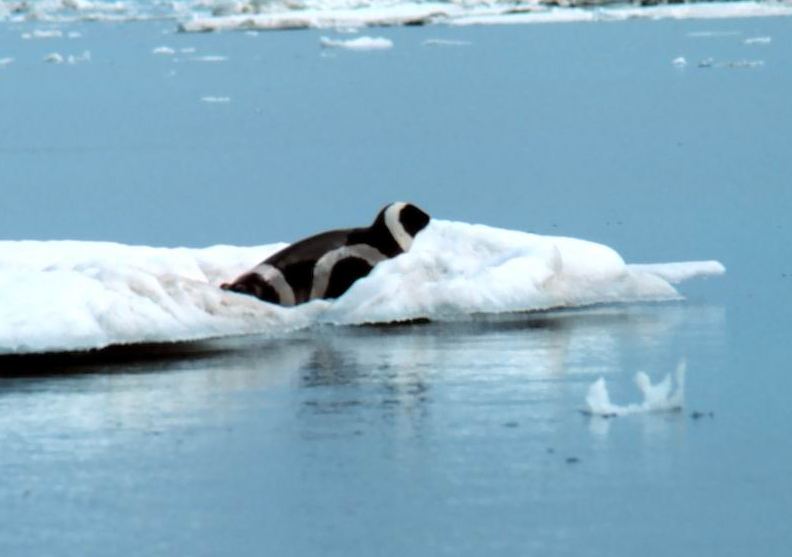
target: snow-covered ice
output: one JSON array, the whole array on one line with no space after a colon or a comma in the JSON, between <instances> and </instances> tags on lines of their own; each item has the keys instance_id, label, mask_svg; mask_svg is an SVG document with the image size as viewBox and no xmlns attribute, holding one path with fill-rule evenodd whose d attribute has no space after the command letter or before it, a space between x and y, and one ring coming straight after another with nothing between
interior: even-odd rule
<instances>
[{"instance_id":1,"label":"snow-covered ice","mask_svg":"<svg viewBox=\"0 0 792 557\"><path fill-rule=\"evenodd\" d=\"M362 36L352 39L342 40L332 39L325 37L320 37L320 43L323 48L338 48L357 51L374 50L381 50L393 48L393 42L387 38L377 37Z\"/></svg>"},{"instance_id":2,"label":"snow-covered ice","mask_svg":"<svg viewBox=\"0 0 792 557\"><path fill-rule=\"evenodd\" d=\"M644 413L678 411L683 407L686 366L686 362L682 359L677 367L675 375L676 384L673 383L670 375L666 375L663 380L653 385L646 372L638 372L635 376L635 382L643 397L642 402L623 405L615 404L611 402L605 379L601 377L590 386L586 396L586 413L593 415L608 417L622 416L631 414Z\"/></svg>"},{"instance_id":3,"label":"snow-covered ice","mask_svg":"<svg viewBox=\"0 0 792 557\"><path fill-rule=\"evenodd\" d=\"M296 1L232 0L175 0L171 1L131 0L8 0L0 3L0 21L58 23L81 21L128 21L162 19L178 20L181 31L255 30L309 28L353 28L441 23L452 24L515 24L578 21L608 21L638 18L657 19L666 18L689 19L704 19L792 15L792 6L787 2L765 1L703 2L649 6L595 2L590 6L573 7L549 1L533 0L515 3L511 0L422 1L418 0L300 0Z\"/></svg>"},{"instance_id":4,"label":"snow-covered ice","mask_svg":"<svg viewBox=\"0 0 792 557\"><path fill-rule=\"evenodd\" d=\"M448 320L465 318L473 314L515 312L588 306L593 304L672 300L682 298L671 283L725 272L718 262L696 262L650 265L627 265L617 252L607 246L573 238L545 236L464 223L435 220L418 236L410 252L379 264L369 276L357 282L337 301L318 300L292 308L284 308L220 289L218 285L241 274L286 245L274 244L255 247L216 246L202 249L160 248L92 242L56 241L0 241L0 353L25 353L92 349L117 344L182 341L243 334L278 334L319 323L352 324L399 321L417 318Z\"/></svg>"}]
</instances>

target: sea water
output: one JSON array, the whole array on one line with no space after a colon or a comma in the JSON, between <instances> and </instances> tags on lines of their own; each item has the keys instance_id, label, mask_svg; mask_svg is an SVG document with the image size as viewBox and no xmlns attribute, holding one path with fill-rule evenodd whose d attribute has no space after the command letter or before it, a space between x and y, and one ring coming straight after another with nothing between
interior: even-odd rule
<instances>
[{"instance_id":1,"label":"sea water","mask_svg":"<svg viewBox=\"0 0 792 557\"><path fill-rule=\"evenodd\" d=\"M785 555L792 539L786 524L792 505L788 404L792 273L789 261L789 146L790 24L785 18L748 20L635 22L465 28L379 29L369 35L393 41L390 49L361 52L322 48L321 37L348 38L325 31L205 35L175 34L173 22L64 26L80 37L23 39L40 24L8 24L0 29L0 58L14 58L0 69L0 186L3 196L2 238L104 240L153 245L257 244L295 239L325 228L366 223L382 203L410 199L439 217L605 242L634 263L718 258L728 269L726 276L681 286L687 302L475 317L463 322L361 327L322 326L278 337L252 337L209 346L112 354L106 359L5 360L0 389L0 554L303 555L669 555ZM632 376L643 370L655 384L685 360L685 398L682 410L607 418L584 414L589 387L603 377L615 404L641 403ZM64 56L63 64L43 62L53 52Z\"/></svg>"}]
</instances>

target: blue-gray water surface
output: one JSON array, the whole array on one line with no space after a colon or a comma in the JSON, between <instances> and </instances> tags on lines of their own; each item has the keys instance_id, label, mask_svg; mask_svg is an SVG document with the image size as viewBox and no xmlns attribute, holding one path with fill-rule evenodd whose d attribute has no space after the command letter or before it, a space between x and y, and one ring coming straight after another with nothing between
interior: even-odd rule
<instances>
[{"instance_id":1,"label":"blue-gray water surface","mask_svg":"<svg viewBox=\"0 0 792 557\"><path fill-rule=\"evenodd\" d=\"M790 324L792 283L790 227L792 21L783 18L458 28L380 29L368 33L393 39L393 50L373 52L321 50L318 31L177 35L172 22L73 25L80 38L25 40L20 35L44 24L0 26L0 56L15 59L0 69L0 238L87 239L158 245L258 244L297 238L326 228L364 224L389 200L410 199L438 217L596 240L615 247L631 263L717 258L729 268L726 276L681 286L688 302L393 327L323 328L271 339L251 338L186 354L112 362L4 360L0 386L0 555L657 555L787 555L792 543ZM632 375L642 369L657 381L683 358L688 362L686 407L682 412L601 419L580 414L589 384L605 376L615 402L638 402ZM90 50L90 62L52 65L41 60L51 52L77 56ZM467 41L461 46L423 46L430 37ZM160 45L174 48L174 55L153 54ZM772 37L771 42L744 44L751 37ZM682 69L671 64L680 55L690 63Z\"/></svg>"}]
</instances>

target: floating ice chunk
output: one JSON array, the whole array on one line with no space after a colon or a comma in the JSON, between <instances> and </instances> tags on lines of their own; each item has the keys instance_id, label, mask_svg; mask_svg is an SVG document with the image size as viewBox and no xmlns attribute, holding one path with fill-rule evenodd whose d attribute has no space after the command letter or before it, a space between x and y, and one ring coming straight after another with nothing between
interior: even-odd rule
<instances>
[{"instance_id":1,"label":"floating ice chunk","mask_svg":"<svg viewBox=\"0 0 792 557\"><path fill-rule=\"evenodd\" d=\"M60 30L55 29L51 30L35 30L30 33L23 33L22 38L27 40L32 39L40 39L59 38L63 38L63 32Z\"/></svg>"},{"instance_id":2,"label":"floating ice chunk","mask_svg":"<svg viewBox=\"0 0 792 557\"><path fill-rule=\"evenodd\" d=\"M192 54L196 52L196 48L192 47L185 47L187 48L182 48L180 49L180 53L185 54Z\"/></svg>"},{"instance_id":3,"label":"floating ice chunk","mask_svg":"<svg viewBox=\"0 0 792 557\"><path fill-rule=\"evenodd\" d=\"M230 97L218 96L205 96L201 98L201 102L212 103L228 103L231 101Z\"/></svg>"},{"instance_id":4,"label":"floating ice chunk","mask_svg":"<svg viewBox=\"0 0 792 557\"><path fill-rule=\"evenodd\" d=\"M208 55L204 56L195 57L191 58L192 61L201 62L213 63L224 62L228 60L227 56L213 55Z\"/></svg>"},{"instance_id":5,"label":"floating ice chunk","mask_svg":"<svg viewBox=\"0 0 792 557\"><path fill-rule=\"evenodd\" d=\"M342 40L332 39L325 37L320 37L320 43L323 48L338 48L357 51L380 50L389 49L393 47L393 42L389 39L381 37L376 37L362 36L354 39Z\"/></svg>"},{"instance_id":6,"label":"floating ice chunk","mask_svg":"<svg viewBox=\"0 0 792 557\"><path fill-rule=\"evenodd\" d=\"M743 33L740 31L696 31L687 33L687 36L693 38L717 38L737 36L741 35Z\"/></svg>"},{"instance_id":7,"label":"floating ice chunk","mask_svg":"<svg viewBox=\"0 0 792 557\"><path fill-rule=\"evenodd\" d=\"M0 58L0 68L6 67L7 66L14 62L14 58L6 57L4 58Z\"/></svg>"},{"instance_id":8,"label":"floating ice chunk","mask_svg":"<svg viewBox=\"0 0 792 557\"><path fill-rule=\"evenodd\" d=\"M686 67L688 64L687 60L683 57L682 56L675 58L672 62L672 63L675 67L682 68Z\"/></svg>"},{"instance_id":9,"label":"floating ice chunk","mask_svg":"<svg viewBox=\"0 0 792 557\"><path fill-rule=\"evenodd\" d=\"M765 62L762 60L736 60L725 63L723 66L728 68L741 69L753 69L758 68L764 66Z\"/></svg>"},{"instance_id":10,"label":"floating ice chunk","mask_svg":"<svg viewBox=\"0 0 792 557\"><path fill-rule=\"evenodd\" d=\"M74 31L69 31L71 32L68 32L67 36L69 39L73 39L82 38L82 33Z\"/></svg>"},{"instance_id":11,"label":"floating ice chunk","mask_svg":"<svg viewBox=\"0 0 792 557\"><path fill-rule=\"evenodd\" d=\"M598 416L611 417L642 413L679 411L684 406L684 395L686 362L683 358L678 364L675 375L676 383L675 389L670 375L666 375L663 380L653 385L647 374L643 372L636 373L634 380L643 397L643 402L624 405L614 404L610 399L605 379L601 377L590 386L586 396L586 408L585 413Z\"/></svg>"},{"instance_id":12,"label":"floating ice chunk","mask_svg":"<svg viewBox=\"0 0 792 557\"><path fill-rule=\"evenodd\" d=\"M319 300L288 309L217 288L286 246L282 244L246 248L223 246L201 249L171 249L90 242L0 242L0 354L92 349L120 343L171 342L241 334L276 334L316 324L345 323L349 324L380 323L426 318L438 321L463 318L474 314L514 312L589 306L593 304L677 300L682 297L663 276L679 279L723 272L720 264L704 263L628 266L618 253L604 245L572 238L554 237L435 219L419 234L409 252L378 264L369 276L356 282L341 298L333 301Z\"/></svg>"},{"instance_id":13,"label":"floating ice chunk","mask_svg":"<svg viewBox=\"0 0 792 557\"><path fill-rule=\"evenodd\" d=\"M706 58L699 61L698 66L700 68L709 68L714 67L715 63L714 59L710 57L711 58Z\"/></svg>"},{"instance_id":14,"label":"floating ice chunk","mask_svg":"<svg viewBox=\"0 0 792 557\"><path fill-rule=\"evenodd\" d=\"M472 44L468 41L459 40L441 39L427 39L422 42L422 46L429 46L442 47L446 46L450 47L459 46L468 46Z\"/></svg>"},{"instance_id":15,"label":"floating ice chunk","mask_svg":"<svg viewBox=\"0 0 792 557\"><path fill-rule=\"evenodd\" d=\"M155 47L152 51L153 54L162 55L173 55L177 52L173 48L166 46L157 46L159 47Z\"/></svg>"},{"instance_id":16,"label":"floating ice chunk","mask_svg":"<svg viewBox=\"0 0 792 557\"><path fill-rule=\"evenodd\" d=\"M43 60L49 63L60 64L64 62L65 60L64 56L57 52L53 52L45 56Z\"/></svg>"},{"instance_id":17,"label":"floating ice chunk","mask_svg":"<svg viewBox=\"0 0 792 557\"><path fill-rule=\"evenodd\" d=\"M772 43L772 38L768 36L761 36L759 37L753 37L745 39L743 43L747 45L764 45Z\"/></svg>"},{"instance_id":18,"label":"floating ice chunk","mask_svg":"<svg viewBox=\"0 0 792 557\"><path fill-rule=\"evenodd\" d=\"M91 51L85 51L79 55L69 55L67 58L67 62L70 64L76 64L84 62L87 62L91 60Z\"/></svg>"}]
</instances>

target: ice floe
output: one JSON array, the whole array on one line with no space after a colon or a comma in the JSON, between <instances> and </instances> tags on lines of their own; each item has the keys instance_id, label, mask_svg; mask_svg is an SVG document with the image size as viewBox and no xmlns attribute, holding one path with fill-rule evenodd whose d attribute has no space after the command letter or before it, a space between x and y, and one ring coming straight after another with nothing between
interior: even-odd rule
<instances>
[{"instance_id":1,"label":"ice floe","mask_svg":"<svg viewBox=\"0 0 792 557\"><path fill-rule=\"evenodd\" d=\"M779 16L792 15L792 6L787 2L738 1L732 2L697 2L648 6L627 3L619 4L607 0L560 2L556 0L428 0L170 0L166 1L136 0L7 0L0 3L0 19L18 22L36 21L50 23L65 23L77 21L127 21L165 19L179 21L179 28L184 31L254 30L309 28L359 28L375 26L419 25L436 23L459 24L514 24L573 21L605 21L645 18L649 19L676 18L680 19Z\"/></svg>"},{"instance_id":2,"label":"ice floe","mask_svg":"<svg viewBox=\"0 0 792 557\"><path fill-rule=\"evenodd\" d=\"M389 49L393 47L393 42L387 38L377 37L362 36L352 39L341 40L324 37L320 37L320 45L324 48L337 48L356 51L379 50Z\"/></svg>"},{"instance_id":3,"label":"ice floe","mask_svg":"<svg viewBox=\"0 0 792 557\"><path fill-rule=\"evenodd\" d=\"M634 380L643 397L641 402L622 405L611 402L605 379L601 377L590 386L585 399L586 405L585 413L596 416L613 417L643 413L680 411L684 405L686 363L683 359L678 365L675 374L675 383L669 374L656 384L652 384L648 374L639 371L635 376Z\"/></svg>"},{"instance_id":4,"label":"ice floe","mask_svg":"<svg viewBox=\"0 0 792 557\"><path fill-rule=\"evenodd\" d=\"M390 322L421 318L436 320L466 319L475 314L516 312L588 306L595 304L676 300L682 298L670 282L721 274L725 268L715 261L649 265L627 265L615 250L600 244L571 238L546 236L456 222L435 220L418 235L409 253L380 263L369 276L357 282L337 301L318 300L292 308L285 308L220 289L218 285L241 274L286 244L245 247L219 246L201 249L161 248L92 242L0 241L0 354L84 350L119 344L179 341L248 334L278 334L316 324L355 324Z\"/></svg>"},{"instance_id":5,"label":"ice floe","mask_svg":"<svg viewBox=\"0 0 792 557\"><path fill-rule=\"evenodd\" d=\"M0 58L0 68L3 68L13 63L14 62L14 58L8 57L2 57L4 58Z\"/></svg>"}]
</instances>

